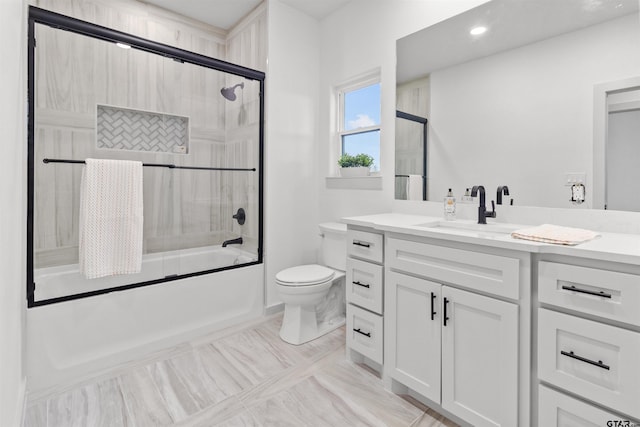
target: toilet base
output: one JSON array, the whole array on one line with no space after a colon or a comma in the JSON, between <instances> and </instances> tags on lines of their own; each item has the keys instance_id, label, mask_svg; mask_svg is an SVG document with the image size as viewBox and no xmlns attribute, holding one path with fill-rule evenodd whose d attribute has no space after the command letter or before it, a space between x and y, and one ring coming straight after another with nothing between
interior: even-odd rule
<instances>
[{"instance_id":1,"label":"toilet base","mask_svg":"<svg viewBox=\"0 0 640 427\"><path fill-rule=\"evenodd\" d=\"M314 306L287 306L285 310L281 329L279 334L282 340L290 344L297 345L306 343L330 332L344 325L345 323L345 316L339 316L323 321L317 323Z\"/></svg>"}]
</instances>

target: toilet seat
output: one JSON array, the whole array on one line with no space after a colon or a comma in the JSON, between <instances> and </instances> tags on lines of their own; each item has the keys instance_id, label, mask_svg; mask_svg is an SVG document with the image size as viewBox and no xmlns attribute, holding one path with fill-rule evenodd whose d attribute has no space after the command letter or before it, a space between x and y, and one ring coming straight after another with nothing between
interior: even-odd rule
<instances>
[{"instance_id":1,"label":"toilet seat","mask_svg":"<svg viewBox=\"0 0 640 427\"><path fill-rule=\"evenodd\" d=\"M332 279L335 274L335 271L327 267L316 264L309 264L288 268L281 271L276 275L276 283L283 286L309 286L324 283Z\"/></svg>"}]
</instances>

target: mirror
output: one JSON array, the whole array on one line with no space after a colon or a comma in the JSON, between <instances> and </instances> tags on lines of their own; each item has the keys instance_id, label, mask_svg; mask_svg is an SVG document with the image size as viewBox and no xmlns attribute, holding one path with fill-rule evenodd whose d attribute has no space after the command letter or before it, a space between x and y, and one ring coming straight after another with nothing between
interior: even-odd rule
<instances>
[{"instance_id":1,"label":"mirror","mask_svg":"<svg viewBox=\"0 0 640 427\"><path fill-rule=\"evenodd\" d=\"M466 12L397 40L397 110L428 118L428 145L425 153L417 151L413 154L426 159L426 191L428 200L441 201L450 187L459 201L466 188L483 184L487 190L487 201L495 199L497 186L508 185L515 205L550 207L605 208L604 196L595 193L605 188L605 174L598 172L608 150L595 150L596 133L607 130L607 97L593 96L597 86L616 81L636 81L640 73L640 25L637 0L531 0L527 1L493 0ZM407 157L403 131L396 126L396 156ZM585 203L572 202L572 185L585 185ZM480 25L488 29L483 35L471 35L470 30ZM596 126L596 112L601 110L605 126ZM634 182L629 181L625 194L635 194ZM607 161L607 169L617 168ZM629 87L624 90L635 90L639 87Z\"/></svg>"}]
</instances>

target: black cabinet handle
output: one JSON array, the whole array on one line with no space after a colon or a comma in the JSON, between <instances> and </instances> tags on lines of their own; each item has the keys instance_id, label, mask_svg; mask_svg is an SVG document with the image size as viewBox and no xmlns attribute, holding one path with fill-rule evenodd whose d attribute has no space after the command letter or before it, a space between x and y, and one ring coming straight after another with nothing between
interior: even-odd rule
<instances>
[{"instance_id":1,"label":"black cabinet handle","mask_svg":"<svg viewBox=\"0 0 640 427\"><path fill-rule=\"evenodd\" d=\"M597 296L605 298L612 298L612 295L606 293L602 291L597 292L578 288L572 285L573 286L562 286L562 289L576 292L581 293Z\"/></svg>"},{"instance_id":2,"label":"black cabinet handle","mask_svg":"<svg viewBox=\"0 0 640 427\"><path fill-rule=\"evenodd\" d=\"M449 302L449 300L445 297L443 300L443 326L447 326L447 320L449 320L449 318L447 315L447 305Z\"/></svg>"},{"instance_id":3,"label":"black cabinet handle","mask_svg":"<svg viewBox=\"0 0 640 427\"><path fill-rule=\"evenodd\" d=\"M358 241L353 241L353 245L369 248L370 246L370 244L369 243L365 243Z\"/></svg>"},{"instance_id":4,"label":"black cabinet handle","mask_svg":"<svg viewBox=\"0 0 640 427\"><path fill-rule=\"evenodd\" d=\"M564 351L561 351L561 354L568 357L587 363L601 368L606 370L610 370L610 366L606 365L600 360L596 362L592 360L576 355L575 355L573 351L568 352Z\"/></svg>"},{"instance_id":5,"label":"black cabinet handle","mask_svg":"<svg viewBox=\"0 0 640 427\"><path fill-rule=\"evenodd\" d=\"M362 332L359 328L357 329L354 328L353 331L370 338L371 337L371 333L366 332Z\"/></svg>"},{"instance_id":6,"label":"black cabinet handle","mask_svg":"<svg viewBox=\"0 0 640 427\"><path fill-rule=\"evenodd\" d=\"M435 300L436 296L432 291L431 293L431 320L434 320L436 314L435 307Z\"/></svg>"},{"instance_id":7,"label":"black cabinet handle","mask_svg":"<svg viewBox=\"0 0 640 427\"><path fill-rule=\"evenodd\" d=\"M370 288L370 285L368 284L364 284L358 281L352 281L353 284L367 288Z\"/></svg>"}]
</instances>

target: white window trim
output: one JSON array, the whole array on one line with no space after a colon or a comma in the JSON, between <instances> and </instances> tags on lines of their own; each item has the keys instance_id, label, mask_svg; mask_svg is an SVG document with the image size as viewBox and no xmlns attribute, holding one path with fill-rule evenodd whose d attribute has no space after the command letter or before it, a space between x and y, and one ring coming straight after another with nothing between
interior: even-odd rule
<instances>
[{"instance_id":1,"label":"white window trim","mask_svg":"<svg viewBox=\"0 0 640 427\"><path fill-rule=\"evenodd\" d=\"M356 179L340 177L337 161L342 152L342 140L343 136L374 131L381 131L383 119L381 114L380 124L378 125L347 130L343 130L345 126L343 110L344 108L344 94L368 86L375 84L381 84L381 75L379 67L378 69L356 76L341 84L334 87L335 113L336 114L335 121L336 127L332 132L333 137L330 152L331 163L330 172L331 176L327 177L326 182L328 188L351 188L374 189L381 189L381 178L379 171L370 176ZM382 170L382 158L379 158L380 170ZM382 86L381 88L381 105L382 103ZM338 181L346 181L341 184Z\"/></svg>"}]
</instances>

